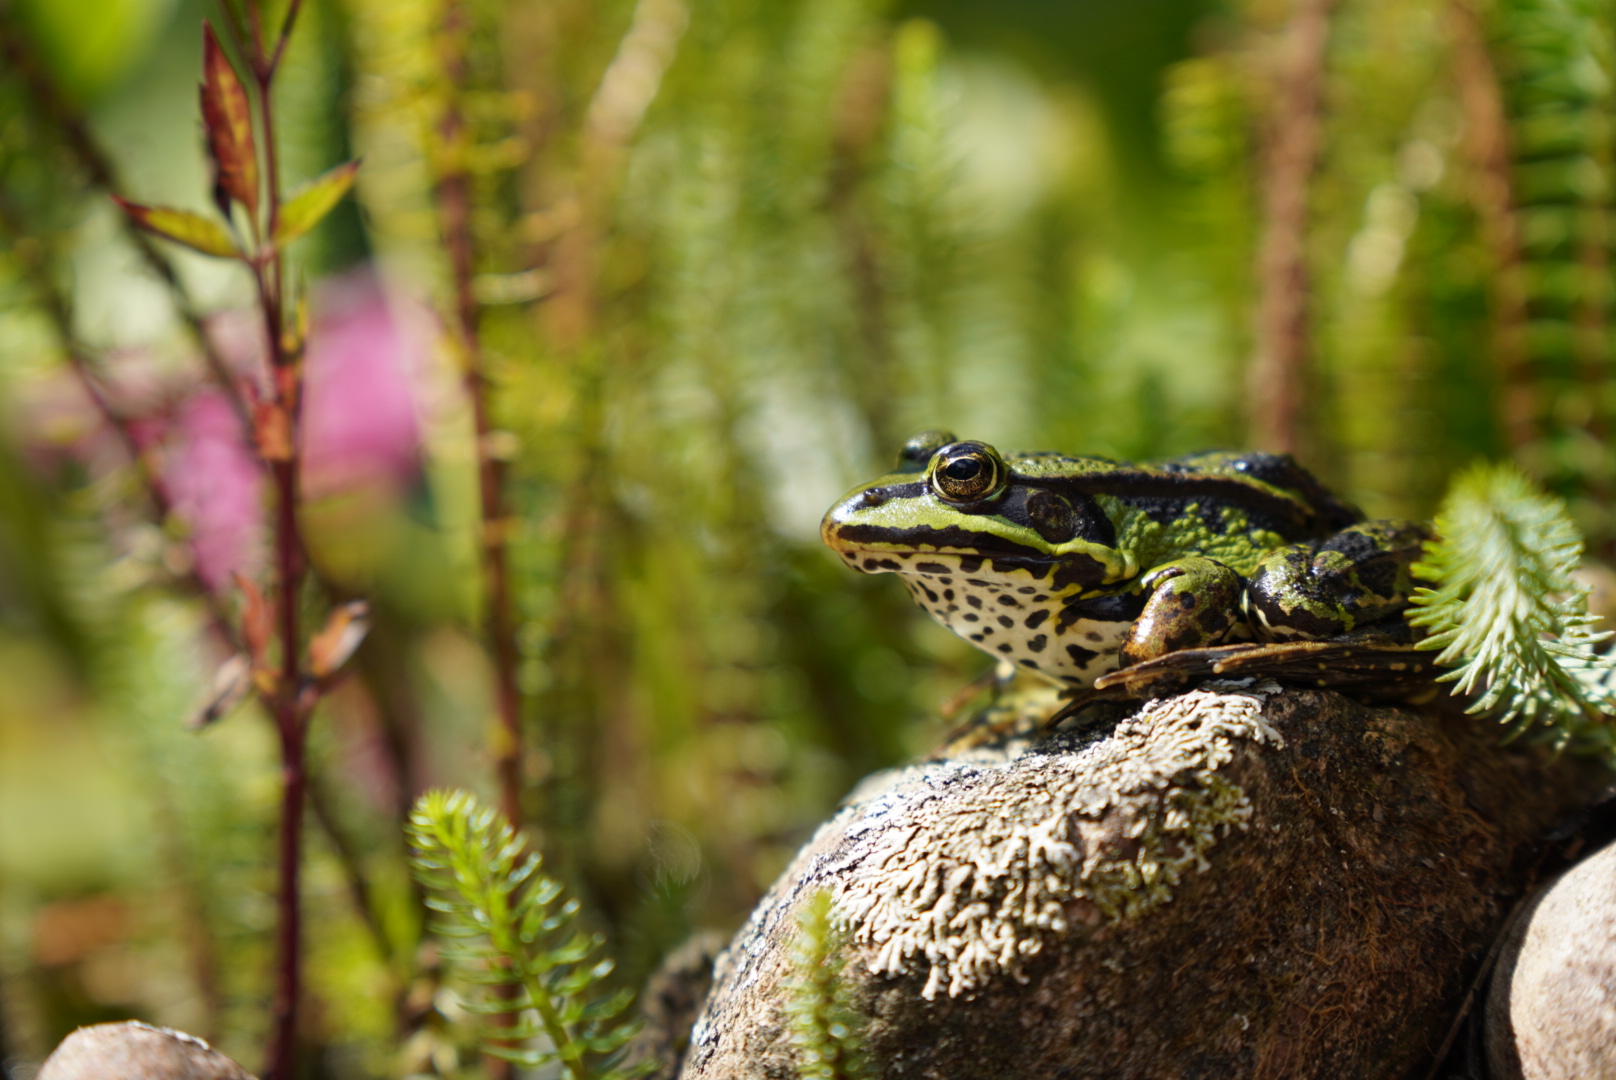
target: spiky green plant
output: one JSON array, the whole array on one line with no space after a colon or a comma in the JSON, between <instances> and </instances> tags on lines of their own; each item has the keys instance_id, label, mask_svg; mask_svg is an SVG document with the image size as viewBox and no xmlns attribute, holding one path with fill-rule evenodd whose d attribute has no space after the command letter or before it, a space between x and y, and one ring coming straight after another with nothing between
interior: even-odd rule
<instances>
[{"instance_id":1,"label":"spiky green plant","mask_svg":"<svg viewBox=\"0 0 1616 1080\"><path fill-rule=\"evenodd\" d=\"M1454 693L1480 692L1469 712L1498 711L1502 722L1515 724L1516 734L1541 725L1551 730L1557 745L1575 744L1611 752L1611 717L1616 714L1616 666L1594 648L1612 635L1591 628L1597 620L1587 612L1588 588L1574 578L1584 544L1561 499L1541 493L1515 466L1482 464L1456 479L1435 521L1437 536L1413 571L1438 587L1417 590L1407 621L1430 632L1420 647L1441 650L1437 663L1454 668L1440 678L1455 683Z\"/></svg>"},{"instance_id":2,"label":"spiky green plant","mask_svg":"<svg viewBox=\"0 0 1616 1080\"><path fill-rule=\"evenodd\" d=\"M569 1080L626 1080L647 1070L616 1066L612 1056L637 1032L639 1024L618 1019L633 997L628 991L602 996L597 986L614 967L610 959L592 959L601 945L600 937L568 928L579 908L577 900L562 900L562 885L540 872L541 859L503 817L463 791L432 790L415 802L407 827L415 873L428 889L433 931L449 942L442 955L484 992L465 1007L478 1018L484 1053L530 1068L559 1061Z\"/></svg>"},{"instance_id":3,"label":"spiky green plant","mask_svg":"<svg viewBox=\"0 0 1616 1080\"><path fill-rule=\"evenodd\" d=\"M799 931L795 947L795 973L788 985L787 1013L791 1040L802 1056L798 1072L799 1080L862 1080L873 1075L863 1048L864 1019L852 1005L848 988L841 976L844 962L838 953L844 937L835 930L831 920L831 894L825 889L815 893L799 918Z\"/></svg>"}]
</instances>

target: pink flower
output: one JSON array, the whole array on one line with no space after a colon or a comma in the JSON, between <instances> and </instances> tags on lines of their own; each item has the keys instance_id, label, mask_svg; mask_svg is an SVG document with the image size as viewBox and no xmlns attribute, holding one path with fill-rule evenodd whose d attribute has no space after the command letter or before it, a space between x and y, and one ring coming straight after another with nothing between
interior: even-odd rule
<instances>
[{"instance_id":1,"label":"pink flower","mask_svg":"<svg viewBox=\"0 0 1616 1080\"><path fill-rule=\"evenodd\" d=\"M392 495L407 486L418 475L421 432L411 377L423 367L431 347L431 322L406 305L394 305L371 270L361 270L323 284L318 294L305 360L302 481L305 496L314 499L379 486Z\"/></svg>"},{"instance_id":2,"label":"pink flower","mask_svg":"<svg viewBox=\"0 0 1616 1080\"><path fill-rule=\"evenodd\" d=\"M188 525L191 549L198 575L210 590L218 591L228 586L233 572L250 575L262 562L262 478L237 416L219 391L207 388L182 405L168 440L171 447L163 474L175 514Z\"/></svg>"}]
</instances>

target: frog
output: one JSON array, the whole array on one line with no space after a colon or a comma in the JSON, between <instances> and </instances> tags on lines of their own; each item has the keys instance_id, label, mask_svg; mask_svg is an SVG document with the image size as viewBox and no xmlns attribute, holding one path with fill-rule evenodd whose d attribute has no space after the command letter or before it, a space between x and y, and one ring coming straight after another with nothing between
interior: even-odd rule
<instances>
[{"instance_id":1,"label":"frog","mask_svg":"<svg viewBox=\"0 0 1616 1080\"><path fill-rule=\"evenodd\" d=\"M1234 643L1358 642L1391 649L1413 648L1418 634L1401 618L1419 581L1412 570L1431 534L1426 524L1400 519L1371 520L1332 493L1287 453L1209 451L1159 462L1139 463L1045 451L1004 455L988 444L934 429L908 439L893 470L853 489L824 514L821 538L850 568L867 573L895 573L930 617L999 661L1001 672L1023 671L1074 692L1103 683L1110 673Z\"/></svg>"}]
</instances>

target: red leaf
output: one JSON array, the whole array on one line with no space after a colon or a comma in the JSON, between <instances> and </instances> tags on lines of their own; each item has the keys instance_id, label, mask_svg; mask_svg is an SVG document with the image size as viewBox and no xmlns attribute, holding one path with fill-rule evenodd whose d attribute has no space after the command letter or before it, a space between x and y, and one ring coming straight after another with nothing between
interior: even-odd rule
<instances>
[{"instance_id":1,"label":"red leaf","mask_svg":"<svg viewBox=\"0 0 1616 1080\"><path fill-rule=\"evenodd\" d=\"M267 647L273 627L274 611L255 584L240 573L232 574L244 597L244 607L242 617L242 630L254 668L264 666Z\"/></svg>"},{"instance_id":2,"label":"red leaf","mask_svg":"<svg viewBox=\"0 0 1616 1080\"><path fill-rule=\"evenodd\" d=\"M241 254L230 237L220 225L198 214L173 208L144 206L113 196L114 201L142 228L204 254L221 257L239 258Z\"/></svg>"},{"instance_id":3,"label":"red leaf","mask_svg":"<svg viewBox=\"0 0 1616 1080\"><path fill-rule=\"evenodd\" d=\"M369 609L365 601L359 600L342 604L332 610L325 625L311 640L309 646L309 669L316 678L326 678L340 669L362 642L369 630Z\"/></svg>"},{"instance_id":4,"label":"red leaf","mask_svg":"<svg viewBox=\"0 0 1616 1080\"><path fill-rule=\"evenodd\" d=\"M203 82L200 91L202 114L208 138L208 147L216 167L219 187L247 208L249 215L256 216L259 196L259 176L248 96L227 56L220 47L210 25L204 22Z\"/></svg>"}]
</instances>

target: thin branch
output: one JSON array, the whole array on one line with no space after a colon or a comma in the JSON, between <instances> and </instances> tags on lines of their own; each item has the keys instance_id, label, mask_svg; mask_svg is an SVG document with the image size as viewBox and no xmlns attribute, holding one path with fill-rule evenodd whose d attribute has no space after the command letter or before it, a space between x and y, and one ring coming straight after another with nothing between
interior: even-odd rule
<instances>
[{"instance_id":1,"label":"thin branch","mask_svg":"<svg viewBox=\"0 0 1616 1080\"><path fill-rule=\"evenodd\" d=\"M1263 223L1257 270L1259 296L1254 331L1256 350L1249 372L1252 443L1263 449L1287 452L1296 450L1300 441L1310 352L1309 294L1311 285L1305 247L1311 181L1317 166L1322 138L1322 96L1331 16L1336 0L1298 0L1282 38L1280 65L1262 170Z\"/></svg>"},{"instance_id":2,"label":"thin branch","mask_svg":"<svg viewBox=\"0 0 1616 1080\"><path fill-rule=\"evenodd\" d=\"M1526 334L1528 318L1525 259L1516 210L1517 204L1511 174L1511 138L1500 83L1487 46L1480 15L1473 0L1450 0L1447 11L1454 44L1454 74L1464 119L1465 143L1470 161L1470 197L1480 221L1482 237L1492 256L1492 356L1500 388L1501 419L1507 444L1515 452L1539 439L1539 406L1528 360Z\"/></svg>"}]
</instances>

